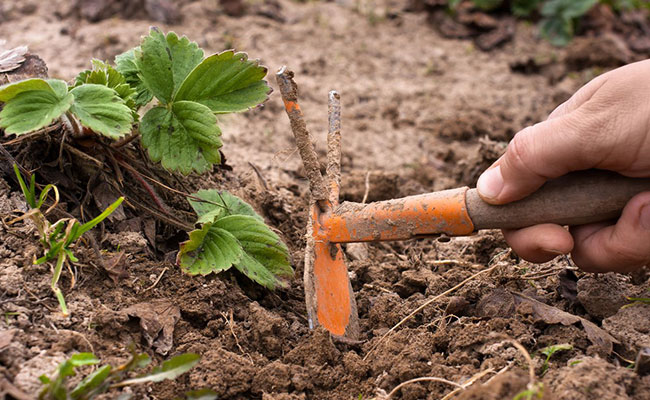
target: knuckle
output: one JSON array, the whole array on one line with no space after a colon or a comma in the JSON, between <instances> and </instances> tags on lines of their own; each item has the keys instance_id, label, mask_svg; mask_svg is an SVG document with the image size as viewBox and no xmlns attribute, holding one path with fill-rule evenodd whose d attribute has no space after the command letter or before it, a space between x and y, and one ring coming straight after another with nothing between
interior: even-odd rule
<instances>
[{"instance_id":1,"label":"knuckle","mask_svg":"<svg viewBox=\"0 0 650 400\"><path fill-rule=\"evenodd\" d=\"M535 133L536 125L525 128L515 135L508 146L506 159L509 166L516 171L526 172L529 173L533 172L532 166L533 150L531 144L530 137Z\"/></svg>"}]
</instances>

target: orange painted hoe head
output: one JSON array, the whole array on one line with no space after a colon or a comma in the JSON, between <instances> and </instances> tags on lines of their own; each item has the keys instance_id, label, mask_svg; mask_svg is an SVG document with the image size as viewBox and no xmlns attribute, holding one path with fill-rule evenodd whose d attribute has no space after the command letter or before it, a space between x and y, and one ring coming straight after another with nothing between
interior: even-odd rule
<instances>
[{"instance_id":1,"label":"orange painted hoe head","mask_svg":"<svg viewBox=\"0 0 650 400\"><path fill-rule=\"evenodd\" d=\"M340 243L400 240L444 234L448 236L468 235L478 229L514 229L545 223L564 225L578 225L609 220L618 216L629 199L640 192L650 190L650 179L628 178L611 172L591 170L571 173L548 182L533 194L524 199L506 205L496 206L483 202L475 189L465 187L369 204L347 203L339 204L341 143L340 124L340 99L337 92L329 92L329 122L326 178L322 176L313 143L304 121L297 99L297 87L293 79L293 73L282 68L276 76L310 185L311 199L304 276L307 309L311 328L321 325L334 335L356 340L360 333L356 305Z\"/></svg>"},{"instance_id":2,"label":"orange painted hoe head","mask_svg":"<svg viewBox=\"0 0 650 400\"><path fill-rule=\"evenodd\" d=\"M301 156L310 182L311 200L304 275L306 301L311 329L320 324L334 335L354 339L358 338L360 332L356 304L340 243L388 240L401 240L432 233L467 234L474 230L466 210L464 198L467 188L433 194L364 205L348 203L339 205L341 143L340 138L340 99L338 93L331 91L329 97L329 119L327 176L323 178L311 138L304 121L297 97L297 87L293 79L293 73L282 68L276 76Z\"/></svg>"}]
</instances>

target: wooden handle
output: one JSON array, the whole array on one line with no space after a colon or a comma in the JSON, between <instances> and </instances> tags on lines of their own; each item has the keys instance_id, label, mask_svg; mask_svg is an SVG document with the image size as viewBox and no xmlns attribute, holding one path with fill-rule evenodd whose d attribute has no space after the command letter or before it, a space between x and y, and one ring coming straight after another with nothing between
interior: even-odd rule
<instances>
[{"instance_id":1,"label":"wooden handle","mask_svg":"<svg viewBox=\"0 0 650 400\"><path fill-rule=\"evenodd\" d=\"M553 223L561 225L578 225L608 220L618 217L629 199L641 192L650 190L650 178L628 178L613 172L598 170L590 170L571 173L549 181L533 194L521 200L509 204L496 206L488 204L480 198L476 189L467 190L466 201L467 209L476 230L483 229L515 229L545 223Z\"/></svg>"}]
</instances>

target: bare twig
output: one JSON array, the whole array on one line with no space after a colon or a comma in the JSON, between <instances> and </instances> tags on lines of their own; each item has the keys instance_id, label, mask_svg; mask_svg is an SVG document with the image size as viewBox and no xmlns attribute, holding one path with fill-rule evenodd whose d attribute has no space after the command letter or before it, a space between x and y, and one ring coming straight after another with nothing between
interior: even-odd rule
<instances>
[{"instance_id":1,"label":"bare twig","mask_svg":"<svg viewBox=\"0 0 650 400\"><path fill-rule=\"evenodd\" d=\"M110 146L115 149L120 148L126 145L139 137L139 133L136 131L130 135L122 138L117 141L113 142Z\"/></svg>"},{"instance_id":2,"label":"bare twig","mask_svg":"<svg viewBox=\"0 0 650 400\"><path fill-rule=\"evenodd\" d=\"M311 197L317 202L327 201L329 197L329 192L325 184L321 173L317 155L314 146L313 141L304 121L303 114L298 104L298 89L293 77L293 72L288 70L285 65L277 72L276 77L284 103L287 114L289 118L293 134L305 168L310 185Z\"/></svg>"},{"instance_id":3,"label":"bare twig","mask_svg":"<svg viewBox=\"0 0 650 400\"><path fill-rule=\"evenodd\" d=\"M165 273L168 269L168 267L165 267L161 272L157 278L153 283L153 284L148 287L145 289L144 289L142 293L144 293L154 288L155 288L162 278Z\"/></svg>"},{"instance_id":4,"label":"bare twig","mask_svg":"<svg viewBox=\"0 0 650 400\"><path fill-rule=\"evenodd\" d=\"M444 383L448 385L454 386L458 389L462 390L464 387L456 382L450 381L446 379L437 377L421 377L419 378L415 378L401 383L392 390L386 397L382 397L382 400L388 400L395 394L403 387L410 384L419 382L428 381L432 381L437 382Z\"/></svg>"},{"instance_id":5,"label":"bare twig","mask_svg":"<svg viewBox=\"0 0 650 400\"><path fill-rule=\"evenodd\" d=\"M369 178L370 180L370 171L367 171L365 178L365 188L364 195L362 200L362 204L365 204L368 198L370 189Z\"/></svg>"},{"instance_id":6,"label":"bare twig","mask_svg":"<svg viewBox=\"0 0 650 400\"><path fill-rule=\"evenodd\" d=\"M488 368L488 369L481 371L473 376L468 380L462 384L461 383L461 388L457 388L443 397L439 400L448 400L457 393L461 391L466 389L484 376L494 372L494 368Z\"/></svg>"},{"instance_id":7,"label":"bare twig","mask_svg":"<svg viewBox=\"0 0 650 400\"><path fill-rule=\"evenodd\" d=\"M232 309L228 312L230 313L221 312L221 314L227 324L232 335L235 341L235 343L240 352L244 355L248 356L252 364L253 361L249 354L244 351L240 344L237 336L234 330L234 324L233 311Z\"/></svg>"},{"instance_id":8,"label":"bare twig","mask_svg":"<svg viewBox=\"0 0 650 400\"><path fill-rule=\"evenodd\" d=\"M327 184L330 192L329 201L334 206L338 205L339 199L341 172L341 109L340 96L338 92L333 90L329 92L328 105L328 119L327 154Z\"/></svg>"},{"instance_id":9,"label":"bare twig","mask_svg":"<svg viewBox=\"0 0 650 400\"><path fill-rule=\"evenodd\" d=\"M9 146L19 144L26 140L34 139L61 128L62 124L59 122L55 124L38 130L27 134L21 135L16 138L9 141L3 143L4 146Z\"/></svg>"},{"instance_id":10,"label":"bare twig","mask_svg":"<svg viewBox=\"0 0 650 400\"><path fill-rule=\"evenodd\" d=\"M380 338L378 342L374 345L364 357L363 359L364 361L373 353L376 348L386 340L389 335L420 311L425 308L432 303L449 294L453 292L463 286L468 282L483 274L490 272L500 265L498 264L493 265L493 266L478 272L469 277L450 289L428 300L418 307L394 326Z\"/></svg>"}]
</instances>

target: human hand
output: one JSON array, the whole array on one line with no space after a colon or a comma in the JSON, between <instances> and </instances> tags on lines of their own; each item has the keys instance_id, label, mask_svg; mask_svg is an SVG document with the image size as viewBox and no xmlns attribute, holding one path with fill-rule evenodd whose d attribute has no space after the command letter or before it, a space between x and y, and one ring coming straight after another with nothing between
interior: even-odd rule
<instances>
[{"instance_id":1,"label":"human hand","mask_svg":"<svg viewBox=\"0 0 650 400\"><path fill-rule=\"evenodd\" d=\"M546 180L564 175L568 172L593 168L609 170L631 177L650 177L650 59L625 66L599 76L583 87L551 113L547 120L518 132L509 144L504 154L480 176L476 186L480 196L489 204L503 204L523 198L538 189ZM650 192L642 192L628 202L616 224L609 222L570 227L568 231L560 225L544 224L516 230L503 230L506 241L522 258L534 262L546 262L558 255L570 253L576 265L588 272L626 272L650 263Z\"/></svg>"}]
</instances>

